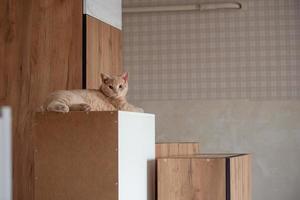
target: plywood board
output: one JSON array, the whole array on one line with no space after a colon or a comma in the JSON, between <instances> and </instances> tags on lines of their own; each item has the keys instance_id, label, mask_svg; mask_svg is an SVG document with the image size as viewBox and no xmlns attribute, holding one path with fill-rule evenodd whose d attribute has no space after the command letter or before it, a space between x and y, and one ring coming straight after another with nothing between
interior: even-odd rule
<instances>
[{"instance_id":1,"label":"plywood board","mask_svg":"<svg viewBox=\"0 0 300 200\"><path fill-rule=\"evenodd\" d=\"M86 199L93 200L105 199L106 200L118 200L118 116L117 112L71 112L67 114L49 113L37 113L34 124L35 150L35 200L63 200L67 199L78 200Z\"/></svg>"},{"instance_id":2,"label":"plywood board","mask_svg":"<svg viewBox=\"0 0 300 200\"><path fill-rule=\"evenodd\" d=\"M119 200L154 200L155 196L155 131L155 115L143 113L125 112L120 111L119 114L119 181Z\"/></svg>"},{"instance_id":3,"label":"plywood board","mask_svg":"<svg viewBox=\"0 0 300 200\"><path fill-rule=\"evenodd\" d=\"M33 149L31 127L32 112L38 108L49 93L58 89L73 89L81 87L82 46L82 5L81 0L49 1L42 0L22 1L17 1L3 0L0 4L0 19L1 23L0 34L0 105L8 105L12 107L13 125L13 199L33 200Z\"/></svg>"},{"instance_id":4,"label":"plywood board","mask_svg":"<svg viewBox=\"0 0 300 200\"><path fill-rule=\"evenodd\" d=\"M230 158L230 200L251 200L252 198L252 170L251 155L241 155L243 156L239 156Z\"/></svg>"},{"instance_id":5,"label":"plywood board","mask_svg":"<svg viewBox=\"0 0 300 200\"><path fill-rule=\"evenodd\" d=\"M158 200L226 200L226 179L225 166L226 162L224 158L213 159L173 158L162 158L157 160L158 194Z\"/></svg>"},{"instance_id":6,"label":"plywood board","mask_svg":"<svg viewBox=\"0 0 300 200\"><path fill-rule=\"evenodd\" d=\"M101 83L100 73L105 73L113 75L117 75L121 74L123 69L122 66L122 32L118 29L95 18L85 14L86 32L86 62L84 63L86 70L86 87L89 89L98 89Z\"/></svg>"},{"instance_id":7,"label":"plywood board","mask_svg":"<svg viewBox=\"0 0 300 200\"><path fill-rule=\"evenodd\" d=\"M252 200L251 156L247 154L235 154L203 154L197 155L177 156L170 158L159 158L158 161L157 173L158 181L158 200L179 199L197 199L236 200ZM222 186L217 184L222 183Z\"/></svg>"},{"instance_id":8,"label":"plywood board","mask_svg":"<svg viewBox=\"0 0 300 200\"><path fill-rule=\"evenodd\" d=\"M84 6L84 13L94 17L104 22L121 30L122 28L122 4L121 0L100 0L102 1L96 0L83 0Z\"/></svg>"},{"instance_id":9,"label":"plywood board","mask_svg":"<svg viewBox=\"0 0 300 200\"><path fill-rule=\"evenodd\" d=\"M200 152L200 147L199 143L159 143L157 144L156 145L156 156L157 158L175 156L186 155L190 155L199 154Z\"/></svg>"}]
</instances>

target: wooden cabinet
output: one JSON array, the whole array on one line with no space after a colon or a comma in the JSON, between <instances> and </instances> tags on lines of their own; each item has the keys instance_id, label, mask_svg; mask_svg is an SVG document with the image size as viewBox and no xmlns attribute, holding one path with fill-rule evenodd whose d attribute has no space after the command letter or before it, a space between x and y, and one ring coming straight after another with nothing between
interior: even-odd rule
<instances>
[{"instance_id":1,"label":"wooden cabinet","mask_svg":"<svg viewBox=\"0 0 300 200\"><path fill-rule=\"evenodd\" d=\"M196 155L180 157L161 158L157 160L158 200L192 200L190 199L199 200L251 200L251 159L249 155L243 154L233 154L229 155L223 154L215 155L217 154L206 155Z\"/></svg>"},{"instance_id":2,"label":"wooden cabinet","mask_svg":"<svg viewBox=\"0 0 300 200\"><path fill-rule=\"evenodd\" d=\"M157 143L156 146L156 158L166 157L177 156L191 155L200 154L200 147L199 143L195 143L189 142L191 143L184 142L182 143Z\"/></svg>"},{"instance_id":3,"label":"wooden cabinet","mask_svg":"<svg viewBox=\"0 0 300 200\"><path fill-rule=\"evenodd\" d=\"M83 10L84 14L83 49L85 50L83 57L84 78L83 83L84 88L93 89L98 89L101 83L100 73L105 73L115 75L119 75L123 72L122 63L122 5L121 0L83 0L84 9Z\"/></svg>"},{"instance_id":4,"label":"wooden cabinet","mask_svg":"<svg viewBox=\"0 0 300 200\"><path fill-rule=\"evenodd\" d=\"M100 73L105 73L114 75L118 75L122 74L122 35L121 30L88 15L86 15L84 19L86 35L85 39L86 45L85 50L86 48L84 63L86 78L85 80L86 88L91 89L98 89L101 83Z\"/></svg>"},{"instance_id":5,"label":"wooden cabinet","mask_svg":"<svg viewBox=\"0 0 300 200\"><path fill-rule=\"evenodd\" d=\"M52 91L60 89L73 89L82 87L82 0L66 0L62 1L46 0L17 1L3 0L0 5L0 105L8 105L12 107L13 125L13 194L14 199L28 200L33 200L33 150L32 135L30 130L32 113L40 106L46 96Z\"/></svg>"},{"instance_id":6,"label":"wooden cabinet","mask_svg":"<svg viewBox=\"0 0 300 200\"><path fill-rule=\"evenodd\" d=\"M103 22L120 30L122 29L122 5L121 0L83 0L84 8L84 14L86 14Z\"/></svg>"},{"instance_id":7,"label":"wooden cabinet","mask_svg":"<svg viewBox=\"0 0 300 200\"><path fill-rule=\"evenodd\" d=\"M154 115L142 113L122 112L72 112L67 114L53 113L37 113L34 124L35 152L35 200L63 200L67 199L78 200L86 199L93 200L101 199L110 200L154 200L155 148L155 138Z\"/></svg>"},{"instance_id":8,"label":"wooden cabinet","mask_svg":"<svg viewBox=\"0 0 300 200\"><path fill-rule=\"evenodd\" d=\"M83 4L87 5L81 0L41 0L19 1L2 0L0 6L0 105L8 105L12 107L13 125L13 173L14 199L32 200L34 191L33 180L34 169L33 164L33 149L31 129L31 121L33 112L38 109L48 94L54 90L65 89L75 89L86 88L87 84L89 88L98 87L99 83L97 77L100 72L117 73L121 72L121 17L117 20L119 28L112 28L98 20L86 16L87 22L83 21ZM101 1L101 5L106 8L106 13L114 12L113 7L106 7L111 1ZM114 5L121 7L121 1L114 1ZM84 68L91 66L88 71ZM86 70L90 73L87 78Z\"/></svg>"}]
</instances>

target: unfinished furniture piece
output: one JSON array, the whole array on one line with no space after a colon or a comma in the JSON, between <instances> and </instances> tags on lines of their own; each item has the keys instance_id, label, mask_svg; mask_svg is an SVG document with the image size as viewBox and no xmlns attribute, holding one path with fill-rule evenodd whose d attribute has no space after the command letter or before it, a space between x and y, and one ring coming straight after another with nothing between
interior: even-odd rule
<instances>
[{"instance_id":1,"label":"unfinished furniture piece","mask_svg":"<svg viewBox=\"0 0 300 200\"><path fill-rule=\"evenodd\" d=\"M85 33L84 42L85 47L83 48L87 50L83 53L83 60L84 72L86 79L84 83L85 87L89 89L98 89L101 83L100 73L105 73L113 75L120 75L123 69L122 66L122 54L121 50L122 42L122 35L121 31L117 28L103 22L95 18L88 15L84 15L84 35Z\"/></svg>"},{"instance_id":2,"label":"unfinished furniture piece","mask_svg":"<svg viewBox=\"0 0 300 200\"><path fill-rule=\"evenodd\" d=\"M34 179L32 170L34 166L33 159L33 143L31 129L32 115L50 93L56 90L71 89L99 88L99 76L100 72L115 74L122 72L121 11L121 0L49 0L21 1L2 0L0 5L0 105L12 106L13 116L13 145L14 157L13 168L14 200L21 199L30 200L34 198Z\"/></svg>"},{"instance_id":3,"label":"unfinished furniture piece","mask_svg":"<svg viewBox=\"0 0 300 200\"><path fill-rule=\"evenodd\" d=\"M129 112L116 111L114 112L71 112L66 114L52 113L48 112L44 113L36 113L35 120L33 125L35 145L35 163L34 167L35 183L34 192L35 200L63 200L67 199L78 200L86 199L93 200L103 199L108 200L154 200L154 194L155 184L154 180L155 174L155 123L154 115L150 114Z\"/></svg>"},{"instance_id":4,"label":"unfinished furniture piece","mask_svg":"<svg viewBox=\"0 0 300 200\"><path fill-rule=\"evenodd\" d=\"M202 154L198 155L179 157L161 158L157 160L157 178L158 180L157 187L158 200L239 200L251 200L251 159L250 155L244 154Z\"/></svg>"},{"instance_id":5,"label":"unfinished furniture piece","mask_svg":"<svg viewBox=\"0 0 300 200\"><path fill-rule=\"evenodd\" d=\"M32 114L42 103L48 94L54 90L71 89L81 89L82 83L82 0L74 0L52 1L45 0L21 1L1 0L0 7L0 90L0 105L9 105L12 109L13 157L13 199L32 200L34 187L33 167L33 147L32 134L30 129L32 120Z\"/></svg>"},{"instance_id":6,"label":"unfinished furniture piece","mask_svg":"<svg viewBox=\"0 0 300 200\"><path fill-rule=\"evenodd\" d=\"M121 0L100 0L102 1L96 0L83 0L83 13L93 17L109 25L117 28L121 30L122 28L122 4Z\"/></svg>"},{"instance_id":7,"label":"unfinished furniture piece","mask_svg":"<svg viewBox=\"0 0 300 200\"><path fill-rule=\"evenodd\" d=\"M175 156L192 155L196 154L200 154L200 147L199 143L189 142L183 142L179 143L157 143L156 146L156 158L166 157Z\"/></svg>"},{"instance_id":8,"label":"unfinished furniture piece","mask_svg":"<svg viewBox=\"0 0 300 200\"><path fill-rule=\"evenodd\" d=\"M83 0L83 11L84 15L83 20L83 49L86 49L83 53L83 73L87 80L83 80L83 87L89 89L98 89L101 82L100 73L106 73L114 75L118 75L121 74L123 69L122 64L122 4L121 0Z\"/></svg>"}]
</instances>

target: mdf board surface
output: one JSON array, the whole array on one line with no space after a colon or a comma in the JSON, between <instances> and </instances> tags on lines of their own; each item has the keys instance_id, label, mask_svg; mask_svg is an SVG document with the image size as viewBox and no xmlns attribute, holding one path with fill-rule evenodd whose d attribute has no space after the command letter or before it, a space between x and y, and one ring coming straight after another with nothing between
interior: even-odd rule
<instances>
[{"instance_id":1,"label":"mdf board surface","mask_svg":"<svg viewBox=\"0 0 300 200\"><path fill-rule=\"evenodd\" d=\"M188 155L199 154L200 152L200 147L199 143L160 143L156 144L156 158L167 157L173 156Z\"/></svg>"},{"instance_id":2,"label":"mdf board surface","mask_svg":"<svg viewBox=\"0 0 300 200\"><path fill-rule=\"evenodd\" d=\"M250 155L242 154L216 154L218 155L210 154L204 155L181 156L168 158L159 158L157 162L158 196L158 200L169 200L173 199L188 200L192 199L197 200L251 200L252 196L251 185L251 159Z\"/></svg>"},{"instance_id":3,"label":"mdf board surface","mask_svg":"<svg viewBox=\"0 0 300 200\"><path fill-rule=\"evenodd\" d=\"M13 1L2 0L0 6L0 19L1 23L0 34L0 105L11 105L13 112L13 159L14 199L19 199L26 200L33 199L33 159L32 136L30 131L32 112L40 106L46 96L52 91L59 89L66 89L81 88L82 70L82 0L49 1L43 0Z\"/></svg>"},{"instance_id":4,"label":"mdf board surface","mask_svg":"<svg viewBox=\"0 0 300 200\"><path fill-rule=\"evenodd\" d=\"M92 17L88 15L85 15L86 31L86 64L85 62L86 70L86 87L89 89L98 89L101 84L100 74L105 73L113 75L117 75L121 74L123 69L122 66L122 32L118 29L97 19Z\"/></svg>"},{"instance_id":5,"label":"mdf board surface","mask_svg":"<svg viewBox=\"0 0 300 200\"><path fill-rule=\"evenodd\" d=\"M124 112L71 112L67 114L49 113L37 113L33 126L35 142L35 200L63 200L67 199L80 200L84 199L127 200L154 200L155 155L155 128L154 115L142 113Z\"/></svg>"},{"instance_id":6,"label":"mdf board surface","mask_svg":"<svg viewBox=\"0 0 300 200\"><path fill-rule=\"evenodd\" d=\"M35 153L35 200L57 200L70 199L77 200L87 199L94 200L99 199L114 200L118 199L118 161L118 117L117 112L93 112L89 113L79 112L74 112L70 114L44 113L37 113L35 121L35 142L36 146Z\"/></svg>"}]
</instances>

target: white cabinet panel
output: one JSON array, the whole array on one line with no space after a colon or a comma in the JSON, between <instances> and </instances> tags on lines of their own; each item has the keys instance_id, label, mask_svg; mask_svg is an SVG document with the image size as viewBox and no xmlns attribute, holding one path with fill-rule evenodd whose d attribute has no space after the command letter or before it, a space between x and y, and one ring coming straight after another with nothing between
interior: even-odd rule
<instances>
[{"instance_id":1,"label":"white cabinet panel","mask_svg":"<svg viewBox=\"0 0 300 200\"><path fill-rule=\"evenodd\" d=\"M128 112L119 112L119 141L118 139L119 153L119 200L154 200L155 188L155 138L155 116L151 114Z\"/></svg>"},{"instance_id":2,"label":"white cabinet panel","mask_svg":"<svg viewBox=\"0 0 300 200\"><path fill-rule=\"evenodd\" d=\"M12 198L12 145L11 124L11 112L10 108L6 107L2 107L4 108L0 108L0 200L11 200Z\"/></svg>"}]
</instances>

